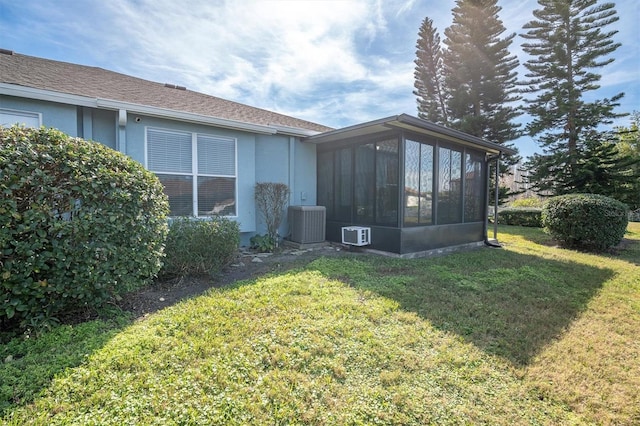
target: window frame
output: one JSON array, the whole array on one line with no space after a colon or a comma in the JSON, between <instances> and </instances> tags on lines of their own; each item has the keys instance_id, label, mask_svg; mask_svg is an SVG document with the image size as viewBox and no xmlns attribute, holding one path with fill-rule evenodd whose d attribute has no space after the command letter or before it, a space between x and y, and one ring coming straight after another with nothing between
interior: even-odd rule
<instances>
[{"instance_id":1,"label":"window frame","mask_svg":"<svg viewBox=\"0 0 640 426\"><path fill-rule=\"evenodd\" d=\"M33 118L37 119L38 123L37 129L42 126L42 113L33 111L20 110L14 109L4 108L0 108L0 115L4 115L18 117L26 117ZM17 124L20 125L25 125L28 123L17 121L10 123L2 123L3 119L0 119L0 126L6 127L10 127Z\"/></svg>"},{"instance_id":2,"label":"window frame","mask_svg":"<svg viewBox=\"0 0 640 426\"><path fill-rule=\"evenodd\" d=\"M145 126L145 134L144 145L145 143L144 158L145 168L157 175L187 176L191 177L192 189L191 217L202 218L211 217L216 215L199 215L198 200L198 177L206 177L234 179L234 213L229 215L223 216L229 218L237 218L239 209L238 202L238 142L237 138L206 133L188 131L164 128L152 126ZM191 169L189 173L182 172L155 170L149 167L149 130L162 133L190 135L191 141ZM200 173L199 168L198 146L199 136L233 142L233 175L224 174Z\"/></svg>"}]
</instances>

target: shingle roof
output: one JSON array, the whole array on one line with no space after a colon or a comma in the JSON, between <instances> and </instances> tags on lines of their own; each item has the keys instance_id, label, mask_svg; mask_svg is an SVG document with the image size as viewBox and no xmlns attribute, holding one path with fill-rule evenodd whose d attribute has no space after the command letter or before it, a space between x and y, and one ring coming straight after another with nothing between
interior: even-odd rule
<instances>
[{"instance_id":1,"label":"shingle roof","mask_svg":"<svg viewBox=\"0 0 640 426\"><path fill-rule=\"evenodd\" d=\"M0 50L0 82L15 85L99 99L105 99L154 107L259 125L274 125L323 132L333 129L326 126L300 119L193 91L182 88L168 87L163 83L158 83L95 67L86 66L19 54L5 50Z\"/></svg>"}]
</instances>

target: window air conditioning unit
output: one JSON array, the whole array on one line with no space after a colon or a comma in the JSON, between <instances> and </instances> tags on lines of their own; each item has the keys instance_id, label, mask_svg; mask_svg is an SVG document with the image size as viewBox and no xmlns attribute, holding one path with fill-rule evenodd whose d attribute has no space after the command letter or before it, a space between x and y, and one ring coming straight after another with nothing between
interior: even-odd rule
<instances>
[{"instance_id":1,"label":"window air conditioning unit","mask_svg":"<svg viewBox=\"0 0 640 426\"><path fill-rule=\"evenodd\" d=\"M289 206L288 211L288 216L290 232L290 237L291 241L302 244L325 242L325 228L326 224L325 215L325 206Z\"/></svg>"},{"instance_id":2,"label":"window air conditioning unit","mask_svg":"<svg viewBox=\"0 0 640 426\"><path fill-rule=\"evenodd\" d=\"M371 228L367 227L352 226L350 227L342 227L342 243L357 246L363 246L371 244Z\"/></svg>"}]
</instances>

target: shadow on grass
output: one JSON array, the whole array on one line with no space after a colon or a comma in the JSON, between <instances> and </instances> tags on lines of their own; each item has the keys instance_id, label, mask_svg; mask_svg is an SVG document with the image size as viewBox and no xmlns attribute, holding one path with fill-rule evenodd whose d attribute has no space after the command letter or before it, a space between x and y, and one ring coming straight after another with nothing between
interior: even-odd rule
<instances>
[{"instance_id":1,"label":"shadow on grass","mask_svg":"<svg viewBox=\"0 0 640 426\"><path fill-rule=\"evenodd\" d=\"M486 249L434 259L407 260L372 258L343 260L322 259L310 264L309 268L316 269L331 277L344 280L354 288L371 291L382 296L397 301L402 309L414 312L440 330L454 333L488 353L502 357L519 367L527 365L540 350L559 335L586 307L590 300L613 274L612 270L571 262L564 262L502 250Z\"/></svg>"},{"instance_id":2,"label":"shadow on grass","mask_svg":"<svg viewBox=\"0 0 640 426\"><path fill-rule=\"evenodd\" d=\"M12 410L30 403L48 386L55 377L67 370L81 365L93 353L99 350L114 336L130 323L126 317L106 321L96 320L74 325L62 325L42 334L38 338L19 336L0 344L0 419Z\"/></svg>"}]
</instances>

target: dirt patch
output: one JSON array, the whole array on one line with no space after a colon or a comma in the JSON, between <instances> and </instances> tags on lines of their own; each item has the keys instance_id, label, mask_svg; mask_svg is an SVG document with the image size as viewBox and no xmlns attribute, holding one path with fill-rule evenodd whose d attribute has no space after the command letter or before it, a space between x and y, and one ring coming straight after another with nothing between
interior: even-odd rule
<instances>
[{"instance_id":1,"label":"dirt patch","mask_svg":"<svg viewBox=\"0 0 640 426\"><path fill-rule=\"evenodd\" d=\"M273 272L286 271L297 267L301 267L320 257L334 257L354 253L338 245L328 245L323 247L304 249L284 249L277 253L269 254L261 254L249 251L241 251L233 263L215 277L204 276L200 277L190 277L165 281L159 281L139 291L126 295L119 304L120 308L130 312L136 317L141 317L154 312L188 298L198 296L209 289L228 285L238 281L252 279Z\"/></svg>"}]
</instances>

